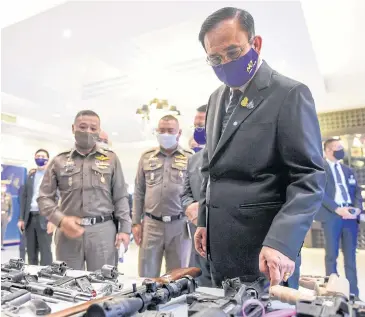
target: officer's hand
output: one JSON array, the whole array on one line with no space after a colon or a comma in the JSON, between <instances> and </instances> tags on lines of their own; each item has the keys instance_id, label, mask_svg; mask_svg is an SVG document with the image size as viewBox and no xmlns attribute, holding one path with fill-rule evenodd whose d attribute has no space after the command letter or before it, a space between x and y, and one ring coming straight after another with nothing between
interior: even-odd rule
<instances>
[{"instance_id":1,"label":"officer's hand","mask_svg":"<svg viewBox=\"0 0 365 317\"><path fill-rule=\"evenodd\" d=\"M142 225L140 224L135 224L134 226L133 224L132 231L135 242L138 245L136 246L140 246L140 245L142 241Z\"/></svg>"},{"instance_id":2,"label":"officer's hand","mask_svg":"<svg viewBox=\"0 0 365 317\"><path fill-rule=\"evenodd\" d=\"M207 254L206 248L207 242L207 231L206 227L198 227L194 236L194 242L196 251L203 257L206 258Z\"/></svg>"},{"instance_id":3,"label":"officer's hand","mask_svg":"<svg viewBox=\"0 0 365 317\"><path fill-rule=\"evenodd\" d=\"M56 227L53 223L49 222L47 224L47 234L49 234L53 233L56 228Z\"/></svg>"},{"instance_id":4,"label":"officer's hand","mask_svg":"<svg viewBox=\"0 0 365 317\"><path fill-rule=\"evenodd\" d=\"M361 214L361 209L357 208L351 208L355 210L355 213L353 214L356 218L357 217ZM349 209L351 209L350 207Z\"/></svg>"},{"instance_id":5,"label":"officer's hand","mask_svg":"<svg viewBox=\"0 0 365 317\"><path fill-rule=\"evenodd\" d=\"M126 250L127 250L130 240L130 235L126 233L117 233L116 235L115 246L118 250L120 246L122 242L123 243Z\"/></svg>"},{"instance_id":6,"label":"officer's hand","mask_svg":"<svg viewBox=\"0 0 365 317\"><path fill-rule=\"evenodd\" d=\"M60 227L61 231L68 237L72 239L75 238L82 236L85 230L81 225L80 227L81 220L80 218L73 216L64 216L62 220L61 219Z\"/></svg>"},{"instance_id":7,"label":"officer's hand","mask_svg":"<svg viewBox=\"0 0 365 317\"><path fill-rule=\"evenodd\" d=\"M259 257L259 266L260 272L264 273L270 281L271 286L278 285L281 281L285 281L294 273L295 267L295 262L290 259L278 251L269 247L264 246L261 251Z\"/></svg>"},{"instance_id":8,"label":"officer's hand","mask_svg":"<svg viewBox=\"0 0 365 317\"><path fill-rule=\"evenodd\" d=\"M19 229L19 230L23 232L25 230L25 226L24 221L20 220L19 220L17 224L17 225Z\"/></svg>"},{"instance_id":9,"label":"officer's hand","mask_svg":"<svg viewBox=\"0 0 365 317\"><path fill-rule=\"evenodd\" d=\"M338 207L335 211L336 213L344 219L356 219L357 215L353 214L352 215L349 211L349 209L356 209L358 208L348 207Z\"/></svg>"},{"instance_id":10,"label":"officer's hand","mask_svg":"<svg viewBox=\"0 0 365 317\"><path fill-rule=\"evenodd\" d=\"M196 221L198 216L199 204L198 202L193 202L195 203L190 204L187 208L185 213L188 218L192 223L196 224Z\"/></svg>"}]
</instances>

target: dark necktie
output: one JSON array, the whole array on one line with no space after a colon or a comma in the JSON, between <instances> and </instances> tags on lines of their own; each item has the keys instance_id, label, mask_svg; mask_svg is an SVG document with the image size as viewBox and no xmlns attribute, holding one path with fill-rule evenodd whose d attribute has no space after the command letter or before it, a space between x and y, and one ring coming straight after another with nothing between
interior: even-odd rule
<instances>
[{"instance_id":1,"label":"dark necktie","mask_svg":"<svg viewBox=\"0 0 365 317\"><path fill-rule=\"evenodd\" d=\"M342 178L341 178L339 170L340 166L337 162L335 165L335 167L336 181L341 191L342 196L345 203L349 202L348 201L348 195L346 191L346 189L343 183L342 182Z\"/></svg>"},{"instance_id":2,"label":"dark necktie","mask_svg":"<svg viewBox=\"0 0 365 317\"><path fill-rule=\"evenodd\" d=\"M238 90L233 90L233 94L231 99L229 103L225 114L223 119L222 126L222 134L225 129L231 116L234 111L234 110L237 105L242 94L240 90L236 89Z\"/></svg>"}]
</instances>

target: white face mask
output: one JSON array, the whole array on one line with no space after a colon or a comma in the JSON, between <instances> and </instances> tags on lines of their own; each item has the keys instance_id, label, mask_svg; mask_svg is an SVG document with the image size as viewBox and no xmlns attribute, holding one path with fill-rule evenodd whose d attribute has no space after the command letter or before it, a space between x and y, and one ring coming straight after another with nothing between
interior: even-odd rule
<instances>
[{"instance_id":1,"label":"white face mask","mask_svg":"<svg viewBox=\"0 0 365 317\"><path fill-rule=\"evenodd\" d=\"M177 144L177 140L178 134L170 134L166 133L162 134L158 133L157 135L157 139L161 147L165 149L169 149L174 148Z\"/></svg>"}]
</instances>

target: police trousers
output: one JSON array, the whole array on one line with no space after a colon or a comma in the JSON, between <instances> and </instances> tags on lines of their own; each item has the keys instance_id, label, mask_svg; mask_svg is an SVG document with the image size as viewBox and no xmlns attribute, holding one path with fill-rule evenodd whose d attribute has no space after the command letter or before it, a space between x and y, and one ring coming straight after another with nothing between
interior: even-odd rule
<instances>
[{"instance_id":1,"label":"police trousers","mask_svg":"<svg viewBox=\"0 0 365 317\"><path fill-rule=\"evenodd\" d=\"M187 267L188 265L191 251L191 241L188 235L187 224L185 219L176 220L169 223L165 223L148 217L144 217L142 226L143 228L142 241L139 250L139 277L149 277L151 278L160 276L162 260L163 256L165 256L166 266L166 272L178 268Z\"/></svg>"},{"instance_id":2,"label":"police trousers","mask_svg":"<svg viewBox=\"0 0 365 317\"><path fill-rule=\"evenodd\" d=\"M101 269L104 264L115 265L115 260L116 250L115 246L116 228L113 221L106 221L106 222L84 227L85 231L81 237L75 239L71 239L64 235L58 228L55 235L56 255L57 260L66 262L69 267L76 270L85 270L85 261L87 271L95 271Z\"/></svg>"}]
</instances>

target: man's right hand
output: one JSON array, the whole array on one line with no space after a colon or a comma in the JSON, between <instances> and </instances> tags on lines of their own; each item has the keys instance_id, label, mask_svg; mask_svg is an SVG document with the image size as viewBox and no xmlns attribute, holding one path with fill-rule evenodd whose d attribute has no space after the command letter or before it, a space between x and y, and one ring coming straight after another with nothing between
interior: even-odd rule
<instances>
[{"instance_id":1,"label":"man's right hand","mask_svg":"<svg viewBox=\"0 0 365 317\"><path fill-rule=\"evenodd\" d=\"M72 239L78 238L78 237L82 236L85 230L81 225L80 227L81 220L79 217L71 216L64 216L61 221L60 226L61 231L68 237Z\"/></svg>"},{"instance_id":2,"label":"man's right hand","mask_svg":"<svg viewBox=\"0 0 365 317\"><path fill-rule=\"evenodd\" d=\"M352 214L348 211L351 209L355 209L352 207L338 207L335 211L336 213L344 219L355 219L357 218L357 214Z\"/></svg>"},{"instance_id":3,"label":"man's right hand","mask_svg":"<svg viewBox=\"0 0 365 317\"><path fill-rule=\"evenodd\" d=\"M138 245L136 246L140 246L140 245L142 241L142 225L140 224L135 224L134 226L133 224L132 231L135 242Z\"/></svg>"},{"instance_id":4,"label":"man's right hand","mask_svg":"<svg viewBox=\"0 0 365 317\"><path fill-rule=\"evenodd\" d=\"M17 224L18 227L21 232L24 232L25 228L25 224L24 221L20 220L19 220Z\"/></svg>"},{"instance_id":5,"label":"man's right hand","mask_svg":"<svg viewBox=\"0 0 365 317\"><path fill-rule=\"evenodd\" d=\"M192 223L196 224L196 220L198 216L199 207L199 203L197 202L193 202L186 208L186 212L185 213L188 218Z\"/></svg>"},{"instance_id":6,"label":"man's right hand","mask_svg":"<svg viewBox=\"0 0 365 317\"><path fill-rule=\"evenodd\" d=\"M205 227L198 227L194 236L194 242L196 251L203 257L206 258L207 254L206 248L207 244L207 228Z\"/></svg>"}]
</instances>

